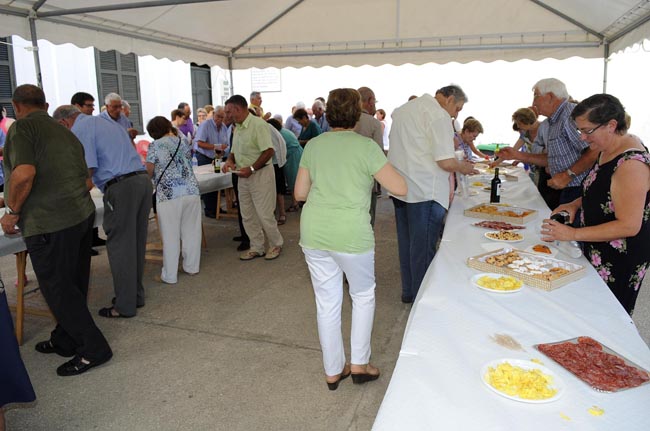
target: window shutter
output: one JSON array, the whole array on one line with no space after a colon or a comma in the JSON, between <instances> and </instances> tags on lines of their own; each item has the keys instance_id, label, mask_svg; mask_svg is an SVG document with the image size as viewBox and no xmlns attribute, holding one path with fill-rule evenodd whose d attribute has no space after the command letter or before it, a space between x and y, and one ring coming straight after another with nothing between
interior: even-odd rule
<instances>
[{"instance_id":1,"label":"window shutter","mask_svg":"<svg viewBox=\"0 0 650 431\"><path fill-rule=\"evenodd\" d=\"M15 118L15 114L11 102L11 97L16 86L15 81L15 75L13 61L13 55L10 37L2 37L0 40L0 105L5 108L9 117Z\"/></svg>"},{"instance_id":2,"label":"window shutter","mask_svg":"<svg viewBox=\"0 0 650 431\"><path fill-rule=\"evenodd\" d=\"M193 63L191 65L191 77L192 97L192 101L194 122L197 123L197 117L196 113L197 109L202 107L208 104L212 104L211 72L209 66L199 66Z\"/></svg>"},{"instance_id":3,"label":"window shutter","mask_svg":"<svg viewBox=\"0 0 650 431\"><path fill-rule=\"evenodd\" d=\"M120 95L122 99L128 101L131 107L131 113L129 118L133 123L134 127L141 132L144 130L142 118L138 68L136 54L122 54L115 51L99 51L95 51L97 69L98 83L99 88L98 93L101 99L99 104L103 104L105 96L110 93L116 93Z\"/></svg>"}]
</instances>

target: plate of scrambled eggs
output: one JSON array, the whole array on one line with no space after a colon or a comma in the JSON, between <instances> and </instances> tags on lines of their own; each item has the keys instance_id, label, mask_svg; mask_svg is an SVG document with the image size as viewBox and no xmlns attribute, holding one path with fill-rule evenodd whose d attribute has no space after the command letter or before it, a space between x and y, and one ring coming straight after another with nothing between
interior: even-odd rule
<instances>
[{"instance_id":1,"label":"plate of scrambled eggs","mask_svg":"<svg viewBox=\"0 0 650 431\"><path fill-rule=\"evenodd\" d=\"M565 388L564 383L556 374L546 367L538 363L532 361L516 359L498 359L485 364L481 369L481 379L489 389L502 396L509 399L527 403L546 403L555 401L563 395Z\"/></svg>"},{"instance_id":2,"label":"plate of scrambled eggs","mask_svg":"<svg viewBox=\"0 0 650 431\"><path fill-rule=\"evenodd\" d=\"M523 281L515 277L494 273L482 273L473 276L471 279L472 284L473 284L480 289L495 293L513 293L522 289Z\"/></svg>"}]
</instances>

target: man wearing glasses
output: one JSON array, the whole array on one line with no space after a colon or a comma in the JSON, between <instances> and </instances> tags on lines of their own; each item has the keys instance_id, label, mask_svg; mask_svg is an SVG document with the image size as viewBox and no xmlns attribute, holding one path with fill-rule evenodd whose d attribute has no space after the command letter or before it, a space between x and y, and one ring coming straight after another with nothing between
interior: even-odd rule
<instances>
[{"instance_id":1,"label":"man wearing glasses","mask_svg":"<svg viewBox=\"0 0 650 431\"><path fill-rule=\"evenodd\" d=\"M88 115L92 115L95 108L95 99L91 94L83 92L77 92L72 96L71 100L71 104L78 108L82 113Z\"/></svg>"},{"instance_id":2,"label":"man wearing glasses","mask_svg":"<svg viewBox=\"0 0 650 431\"><path fill-rule=\"evenodd\" d=\"M538 81L533 88L534 95L533 104L541 115L547 116L548 128L546 139L546 153L536 154L518 152L509 147L501 148L500 157L506 159L512 159L539 166L546 167L551 176L547 183L549 187L561 191L557 204L547 202L552 210L560 204L571 202L581 196L581 182L595 162L598 155L595 151L590 149L588 144L581 139L581 134L591 134L595 130L583 131L578 131L570 115L576 105L569 101L569 96L565 84L554 78L548 78Z\"/></svg>"}]
</instances>

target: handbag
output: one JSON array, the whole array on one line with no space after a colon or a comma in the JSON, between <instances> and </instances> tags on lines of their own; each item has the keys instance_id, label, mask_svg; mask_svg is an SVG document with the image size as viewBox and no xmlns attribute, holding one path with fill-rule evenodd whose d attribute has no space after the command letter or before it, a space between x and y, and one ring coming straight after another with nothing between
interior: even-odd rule
<instances>
[{"instance_id":1,"label":"handbag","mask_svg":"<svg viewBox=\"0 0 650 431\"><path fill-rule=\"evenodd\" d=\"M154 214L157 214L157 208L156 204L157 196L157 188L165 173L177 154L181 144L181 138L179 137L179 141L176 149L166 166L159 177L154 187L154 190L152 196L152 207Z\"/></svg>"}]
</instances>

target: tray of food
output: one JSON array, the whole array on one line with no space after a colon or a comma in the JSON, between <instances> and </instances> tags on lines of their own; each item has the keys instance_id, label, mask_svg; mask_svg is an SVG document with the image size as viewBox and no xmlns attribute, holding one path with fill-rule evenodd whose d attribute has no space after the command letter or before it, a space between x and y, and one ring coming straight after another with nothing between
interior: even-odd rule
<instances>
[{"instance_id":1,"label":"tray of food","mask_svg":"<svg viewBox=\"0 0 650 431\"><path fill-rule=\"evenodd\" d=\"M493 221L500 221L517 224L524 224L536 218L537 212L536 210L512 206L505 204L479 204L464 211L465 216Z\"/></svg>"},{"instance_id":2,"label":"tray of food","mask_svg":"<svg viewBox=\"0 0 650 431\"><path fill-rule=\"evenodd\" d=\"M494 293L512 293L520 291L523 286L523 282L519 279L507 275L492 273L483 273L474 275L471 279L472 284L480 289Z\"/></svg>"},{"instance_id":3,"label":"tray of food","mask_svg":"<svg viewBox=\"0 0 650 431\"><path fill-rule=\"evenodd\" d=\"M515 359L498 359L485 364L481 369L481 377L484 384L494 392L506 398L516 401L530 403L545 403L554 401L560 398L566 389L563 382L553 371L542 365L532 361Z\"/></svg>"},{"instance_id":4,"label":"tray of food","mask_svg":"<svg viewBox=\"0 0 650 431\"><path fill-rule=\"evenodd\" d=\"M527 228L521 225L514 225L506 222L496 221L490 221L484 220L471 225L478 227L493 230L519 230Z\"/></svg>"},{"instance_id":5,"label":"tray of food","mask_svg":"<svg viewBox=\"0 0 650 431\"><path fill-rule=\"evenodd\" d=\"M581 278L586 271L585 266L511 248L503 248L476 256L468 258L467 265L481 271L509 275L520 279L527 285L550 291Z\"/></svg>"},{"instance_id":6,"label":"tray of food","mask_svg":"<svg viewBox=\"0 0 650 431\"><path fill-rule=\"evenodd\" d=\"M601 392L616 392L644 385L650 383L650 373L621 355L592 338L586 336L582 336L558 342L538 344L533 347L569 371L594 389Z\"/></svg>"},{"instance_id":7,"label":"tray of food","mask_svg":"<svg viewBox=\"0 0 650 431\"><path fill-rule=\"evenodd\" d=\"M505 242L509 242L511 243L516 242L520 242L524 240L524 236L520 233L507 230L500 230L498 231L494 231L486 232L484 235L486 238L494 241Z\"/></svg>"}]
</instances>

